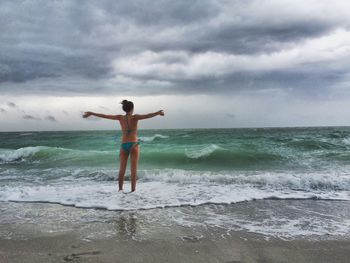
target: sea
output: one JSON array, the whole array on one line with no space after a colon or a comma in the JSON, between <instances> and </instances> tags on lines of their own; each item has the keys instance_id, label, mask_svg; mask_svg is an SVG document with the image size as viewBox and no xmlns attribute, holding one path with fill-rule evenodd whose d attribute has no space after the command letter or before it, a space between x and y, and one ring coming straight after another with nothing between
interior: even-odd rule
<instances>
[{"instance_id":1,"label":"sea","mask_svg":"<svg viewBox=\"0 0 350 263\"><path fill-rule=\"evenodd\" d=\"M140 157L136 192L130 194L130 174L128 166L123 193L118 191L117 183L121 137L121 130L107 131L10 132L0 132L0 223L28 221L39 222L41 216L29 216L30 209L18 209L17 204L54 204L59 207L89 211L89 216L81 216L67 219L67 213L52 212L55 219L70 220L106 220L116 215L132 213L132 217L143 217L149 221L157 218L164 223L193 228L217 227L225 232L241 230L282 238L305 237L350 237L350 127L302 127L298 128L268 128L139 130Z\"/></svg>"}]
</instances>

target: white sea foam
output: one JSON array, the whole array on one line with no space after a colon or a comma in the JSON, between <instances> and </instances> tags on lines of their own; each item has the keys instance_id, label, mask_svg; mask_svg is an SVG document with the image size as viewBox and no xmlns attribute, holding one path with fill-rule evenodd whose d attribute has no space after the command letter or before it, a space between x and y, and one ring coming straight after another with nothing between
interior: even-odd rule
<instances>
[{"instance_id":1,"label":"white sea foam","mask_svg":"<svg viewBox=\"0 0 350 263\"><path fill-rule=\"evenodd\" d=\"M250 221L242 222L241 223L242 228L254 233L264 234L263 235L289 239L298 236L318 236L329 235L340 236L349 234L348 230L350 227L350 220L343 220L341 223L337 221L327 220L327 225L325 225L325 219L319 220L315 220L315 218L308 218L303 216L293 220L285 218L272 218L259 223ZM301 223L302 221L305 226L306 223L310 225L309 229L305 229Z\"/></svg>"},{"instance_id":2,"label":"white sea foam","mask_svg":"<svg viewBox=\"0 0 350 263\"><path fill-rule=\"evenodd\" d=\"M125 194L118 192L116 183L106 182L84 181L73 183L62 182L49 185L40 185L4 186L0 188L0 201L48 202L79 207L94 208L102 208L112 210L120 210L149 209L159 207L166 207L188 205L199 205L207 203L226 204L251 200L272 198L289 199L310 199L308 198L339 200L350 200L349 191L300 191L289 189L259 188L250 185L203 183L171 183L156 181L139 181L137 188L137 192L129 194ZM126 184L125 189L129 189L130 185Z\"/></svg>"},{"instance_id":3,"label":"white sea foam","mask_svg":"<svg viewBox=\"0 0 350 263\"><path fill-rule=\"evenodd\" d=\"M319 173L320 172L299 173L293 172L289 173L285 172L233 172L220 172L198 171L190 171L178 169L164 169L158 170L142 171L142 179L149 181L158 181L170 183L191 183L198 184L209 183L224 184L247 185L259 187L278 189L286 189L310 191L345 190L350 191L350 175L347 171L343 172L336 171Z\"/></svg>"},{"instance_id":4,"label":"white sea foam","mask_svg":"<svg viewBox=\"0 0 350 263\"><path fill-rule=\"evenodd\" d=\"M147 137L148 136L140 136L139 139L140 141L145 142L151 142L157 139L166 139L170 137L168 136L159 134L155 134L155 135Z\"/></svg>"},{"instance_id":5,"label":"white sea foam","mask_svg":"<svg viewBox=\"0 0 350 263\"><path fill-rule=\"evenodd\" d=\"M328 215L326 217L322 216L309 215L302 213L299 214L298 218L294 218L288 214L277 214L273 216L271 215L267 218L260 219L256 218L241 218L240 216L231 213L227 214L210 213L206 215L206 219L205 224L211 226L227 229L226 230L228 234L231 230L241 230L243 229L249 232L262 234L266 238L271 237L275 237L288 240L297 237L325 236L329 237L329 235L336 236L348 236L349 234L350 220L346 219L341 219ZM182 223L182 219L180 219L180 224Z\"/></svg>"}]
</instances>

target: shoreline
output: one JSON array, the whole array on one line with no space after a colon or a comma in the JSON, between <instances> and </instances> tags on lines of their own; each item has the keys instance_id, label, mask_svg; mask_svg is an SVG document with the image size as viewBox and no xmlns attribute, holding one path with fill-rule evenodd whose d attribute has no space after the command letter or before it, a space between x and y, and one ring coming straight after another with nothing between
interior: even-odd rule
<instances>
[{"instance_id":1,"label":"shoreline","mask_svg":"<svg viewBox=\"0 0 350 263\"><path fill-rule=\"evenodd\" d=\"M309 262L325 262L346 263L350 255L350 236L326 235L316 237L298 236L290 239L268 236L243 230L232 229L228 231L223 227L198 227L191 224L193 218L200 220L207 220L202 214L214 211L218 217L221 214L238 213L242 207L246 207L245 213L254 213L253 207L259 206L264 209L269 205L277 210L284 206L293 205L293 201L262 201L251 202L250 206L239 204L220 206L209 205L191 208L177 208L176 214L173 208L151 210L135 212L127 211L122 212L75 208L54 204L32 203L0 203L0 211L2 215L0 223L0 262L27 262L31 263L44 262L196 262L260 262ZM167 215L173 213L175 217L179 213L190 212L194 217L186 221L181 225L172 224ZM328 201L307 200L302 202L305 206L311 204L325 208Z\"/></svg>"}]
</instances>

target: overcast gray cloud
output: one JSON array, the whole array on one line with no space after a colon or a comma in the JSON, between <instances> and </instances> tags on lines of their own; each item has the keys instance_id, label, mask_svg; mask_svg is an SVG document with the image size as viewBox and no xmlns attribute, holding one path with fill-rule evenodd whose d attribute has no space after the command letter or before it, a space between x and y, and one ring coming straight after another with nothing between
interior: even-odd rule
<instances>
[{"instance_id":1,"label":"overcast gray cloud","mask_svg":"<svg viewBox=\"0 0 350 263\"><path fill-rule=\"evenodd\" d=\"M11 107L12 108L17 108L17 105L13 102L7 102L7 106Z\"/></svg>"},{"instance_id":2,"label":"overcast gray cloud","mask_svg":"<svg viewBox=\"0 0 350 263\"><path fill-rule=\"evenodd\" d=\"M139 95L162 94L225 94L240 91L255 91L269 89L279 89L305 96L330 93L334 87L348 87L349 80L350 38L349 28L350 22L348 1L230 1L226 0L170 1L117 1L113 0L95 1L48 1L30 0L24 1L2 0L0 4L0 91L4 94L48 94L61 95L130 94Z\"/></svg>"},{"instance_id":3,"label":"overcast gray cloud","mask_svg":"<svg viewBox=\"0 0 350 263\"><path fill-rule=\"evenodd\" d=\"M21 117L25 120L41 120L41 118L31 115L27 114L26 114Z\"/></svg>"},{"instance_id":4,"label":"overcast gray cloud","mask_svg":"<svg viewBox=\"0 0 350 263\"><path fill-rule=\"evenodd\" d=\"M234 119L236 117L235 114L229 113L228 113L225 115L229 118Z\"/></svg>"},{"instance_id":5,"label":"overcast gray cloud","mask_svg":"<svg viewBox=\"0 0 350 263\"><path fill-rule=\"evenodd\" d=\"M58 122L57 121L55 117L51 115L48 115L43 119L46 120L54 122Z\"/></svg>"},{"instance_id":6,"label":"overcast gray cloud","mask_svg":"<svg viewBox=\"0 0 350 263\"><path fill-rule=\"evenodd\" d=\"M109 108L101 105L98 107L103 110L111 110Z\"/></svg>"}]
</instances>

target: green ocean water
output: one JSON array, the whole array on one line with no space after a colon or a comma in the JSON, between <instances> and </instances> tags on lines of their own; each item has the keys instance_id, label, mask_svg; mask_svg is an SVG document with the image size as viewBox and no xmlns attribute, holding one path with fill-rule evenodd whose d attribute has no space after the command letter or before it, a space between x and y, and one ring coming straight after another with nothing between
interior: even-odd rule
<instances>
[{"instance_id":1,"label":"green ocean water","mask_svg":"<svg viewBox=\"0 0 350 263\"><path fill-rule=\"evenodd\" d=\"M204 171L233 170L297 170L341 169L348 165L350 160L350 129L345 127L331 128L295 128L253 129L211 129L189 130L140 130L139 135L141 146L141 153L140 166L146 168L167 168L186 169ZM121 135L119 131L73 131L71 132L36 132L0 133L0 158L1 168L14 167L21 169L28 167L48 168L53 166L60 167L113 167L117 166Z\"/></svg>"},{"instance_id":2,"label":"green ocean water","mask_svg":"<svg viewBox=\"0 0 350 263\"><path fill-rule=\"evenodd\" d=\"M82 207L93 207L122 210L211 203L232 203L260 199L276 198L283 199L315 199L350 200L350 128L344 127L307 128L218 129L139 130L141 153L139 168L137 189L142 198L131 200L118 197L116 189L119 162L118 158L121 138L121 131L85 131L0 133L0 201L30 201L51 202ZM129 185L129 171L126 175L126 189Z\"/></svg>"}]
</instances>

